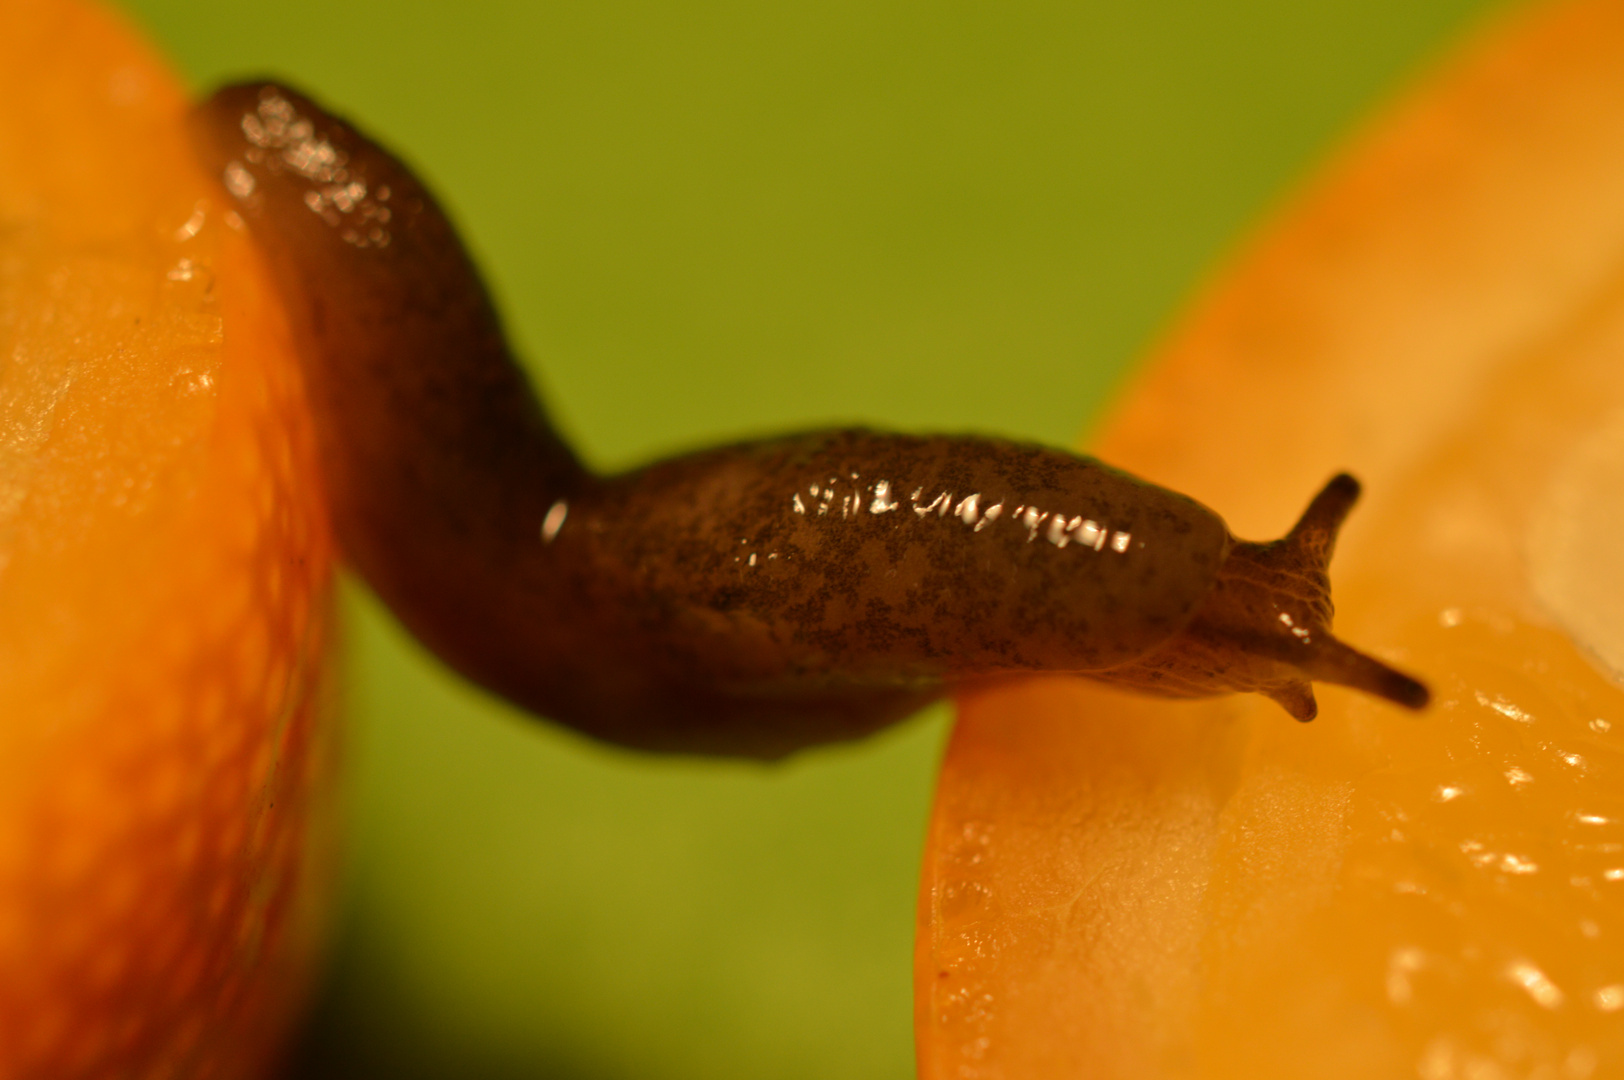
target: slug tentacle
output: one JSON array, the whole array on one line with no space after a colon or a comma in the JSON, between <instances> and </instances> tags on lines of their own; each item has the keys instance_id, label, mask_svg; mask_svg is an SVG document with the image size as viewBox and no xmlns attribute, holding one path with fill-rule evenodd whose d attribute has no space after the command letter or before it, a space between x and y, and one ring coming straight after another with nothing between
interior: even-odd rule
<instances>
[{"instance_id":1,"label":"slug tentacle","mask_svg":"<svg viewBox=\"0 0 1624 1080\"><path fill-rule=\"evenodd\" d=\"M1291 716L1301 722L1308 722L1316 717L1318 708L1311 684L1306 678L1283 682L1264 692Z\"/></svg>"},{"instance_id":2,"label":"slug tentacle","mask_svg":"<svg viewBox=\"0 0 1624 1080\"><path fill-rule=\"evenodd\" d=\"M1418 710L1426 707L1431 696L1425 685L1377 660L1346 645L1326 631L1318 636L1301 668L1314 680L1350 687L1386 699L1404 707Z\"/></svg>"},{"instance_id":3,"label":"slug tentacle","mask_svg":"<svg viewBox=\"0 0 1624 1080\"><path fill-rule=\"evenodd\" d=\"M1314 498L1283 541L1296 547L1307 557L1313 558L1322 569L1328 567L1341 528L1361 494L1361 484L1347 472L1332 477Z\"/></svg>"},{"instance_id":4,"label":"slug tentacle","mask_svg":"<svg viewBox=\"0 0 1624 1080\"><path fill-rule=\"evenodd\" d=\"M1348 686L1412 709L1425 708L1430 696L1423 684L1340 642L1330 631L1333 613L1327 567L1341 526L1361 492L1357 480L1345 473L1332 478L1310 504L1295 526L1280 540L1263 543L1236 540L1219 570L1215 589L1187 627L1150 656L1099 677L1154 692L1185 697L1213 684L1267 694L1298 721L1311 721L1318 711L1309 680Z\"/></svg>"},{"instance_id":5,"label":"slug tentacle","mask_svg":"<svg viewBox=\"0 0 1624 1080\"><path fill-rule=\"evenodd\" d=\"M1416 708L1425 690L1331 639L1327 559L1359 486L1347 476L1332 481L1288 537L1269 545L1238 542L1207 507L1082 456L1004 440L891 435L861 430L818 432L706 450L610 477L587 470L556 431L512 356L483 283L445 215L418 179L387 151L293 90L261 82L224 88L193 111L195 145L268 259L299 347L335 528L346 557L412 632L461 673L521 706L607 740L648 749L776 757L815 743L859 736L894 721L962 682L1025 672L1069 672L1182 696L1257 689L1306 720L1315 706L1306 678L1337 680Z\"/></svg>"}]
</instances>

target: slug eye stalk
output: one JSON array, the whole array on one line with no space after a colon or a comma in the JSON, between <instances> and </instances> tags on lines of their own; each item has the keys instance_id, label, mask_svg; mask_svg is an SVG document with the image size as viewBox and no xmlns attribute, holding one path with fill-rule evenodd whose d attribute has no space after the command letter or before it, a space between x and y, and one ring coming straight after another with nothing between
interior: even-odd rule
<instances>
[{"instance_id":1,"label":"slug eye stalk","mask_svg":"<svg viewBox=\"0 0 1624 1080\"><path fill-rule=\"evenodd\" d=\"M1326 625L1312 631L1304 642L1306 649L1297 665L1309 679L1354 688L1415 711L1425 708L1430 703L1430 692L1424 684L1376 659L1354 649L1334 637L1328 629L1330 602L1326 598ZM1341 527L1361 493L1361 484L1346 472L1331 479L1312 502L1282 543L1295 546L1299 559L1316 561L1325 575ZM1311 720L1318 711L1309 690L1307 712L1287 706L1287 711L1301 721Z\"/></svg>"},{"instance_id":2,"label":"slug eye stalk","mask_svg":"<svg viewBox=\"0 0 1624 1080\"><path fill-rule=\"evenodd\" d=\"M1425 708L1431 696L1423 683L1340 641L1330 632L1333 610L1328 571L1340 529L1362 492L1358 480L1344 472L1333 477L1316 495L1292 529L1280 540L1261 543L1236 540L1218 570L1214 588L1184 631L1150 657L1123 670L1105 674L1109 680L1164 693L1195 696L1212 685L1266 694L1298 721L1311 721L1318 713L1311 681L1347 686L1413 710Z\"/></svg>"},{"instance_id":3,"label":"slug eye stalk","mask_svg":"<svg viewBox=\"0 0 1624 1080\"><path fill-rule=\"evenodd\" d=\"M1343 472L1332 478L1311 502L1295 526L1279 544L1286 554L1279 561L1315 567L1314 584L1324 583L1324 621L1299 637L1305 651L1293 661L1308 679L1351 687L1413 710L1426 708L1431 695L1423 683L1341 642L1328 630L1332 608L1329 596L1328 569L1340 529L1361 494L1361 484L1352 476ZM1306 687L1307 699L1306 709L1298 696L1290 705L1279 696L1274 697L1299 721L1312 720L1318 711L1310 688Z\"/></svg>"}]
</instances>

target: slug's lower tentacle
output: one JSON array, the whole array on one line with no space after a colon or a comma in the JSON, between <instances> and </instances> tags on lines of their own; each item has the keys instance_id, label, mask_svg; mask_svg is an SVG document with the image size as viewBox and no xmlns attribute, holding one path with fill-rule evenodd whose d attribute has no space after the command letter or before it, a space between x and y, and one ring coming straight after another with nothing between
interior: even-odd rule
<instances>
[{"instance_id":1,"label":"slug's lower tentacle","mask_svg":"<svg viewBox=\"0 0 1624 1080\"><path fill-rule=\"evenodd\" d=\"M489 296L448 221L424 186L394 157L302 96L270 83L221 89L193 114L197 146L265 253L294 322L339 540L352 564L412 631L457 670L518 704L599 737L641 748L775 757L807 745L861 735L909 713L958 682L1032 671L1077 672L1162 693L1197 694L1252 689L1272 694L1297 716L1313 707L1306 677L1341 679L1358 665L1280 649L1279 602L1328 642L1330 603L1324 564L1358 485L1339 477L1286 539L1269 546L1235 542L1217 515L1193 501L1074 454L994 439L897 436L859 430L814 433L709 450L606 478L585 469L555 430L508 349ZM1354 684L1411 705L1417 701L1364 672Z\"/></svg>"}]
</instances>

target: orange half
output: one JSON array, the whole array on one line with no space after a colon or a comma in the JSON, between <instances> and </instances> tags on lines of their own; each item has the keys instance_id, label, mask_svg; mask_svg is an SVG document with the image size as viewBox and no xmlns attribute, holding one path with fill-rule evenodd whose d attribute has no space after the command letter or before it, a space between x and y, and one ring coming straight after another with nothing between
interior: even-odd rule
<instances>
[{"instance_id":1,"label":"orange half","mask_svg":"<svg viewBox=\"0 0 1624 1080\"><path fill-rule=\"evenodd\" d=\"M269 1069L310 981L328 885L332 786L326 677L332 550L288 333L263 269L192 160L181 125L187 99L174 77L119 20L77 0L0 0L0 538L0 1077L253 1077Z\"/></svg>"},{"instance_id":2,"label":"orange half","mask_svg":"<svg viewBox=\"0 0 1624 1080\"><path fill-rule=\"evenodd\" d=\"M916 973L918 1042L923 1080L1050 1080L1055 1077L1565 1080L1624 1076L1624 325L1624 10L1609 0L1539 7L1493 27L1369 132L1221 278L1162 349L1092 449L1106 459L1212 505L1246 538L1279 536L1326 477L1347 468L1366 483L1332 568L1339 636L1429 680L1437 704L1417 717L1339 688L1319 687L1320 719L1300 726L1256 696L1170 704L1057 679L965 699L936 795L921 897Z\"/></svg>"}]
</instances>

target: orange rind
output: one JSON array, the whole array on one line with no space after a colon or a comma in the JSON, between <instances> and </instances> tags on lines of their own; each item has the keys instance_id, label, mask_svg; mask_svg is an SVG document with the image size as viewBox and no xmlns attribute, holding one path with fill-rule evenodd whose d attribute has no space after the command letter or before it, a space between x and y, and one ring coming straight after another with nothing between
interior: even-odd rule
<instances>
[{"instance_id":1,"label":"orange rind","mask_svg":"<svg viewBox=\"0 0 1624 1080\"><path fill-rule=\"evenodd\" d=\"M0 392L0 1075L11 1077L250 1077L268 1073L310 986L331 885L334 781L328 667L332 549L296 367L281 309L247 237L233 226L185 143L183 88L130 30L103 10L72 0L3 0L0 8Z\"/></svg>"}]
</instances>

